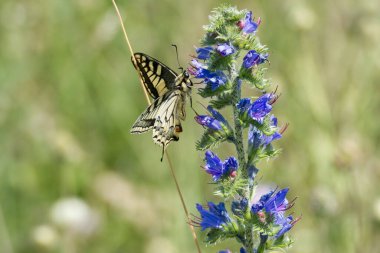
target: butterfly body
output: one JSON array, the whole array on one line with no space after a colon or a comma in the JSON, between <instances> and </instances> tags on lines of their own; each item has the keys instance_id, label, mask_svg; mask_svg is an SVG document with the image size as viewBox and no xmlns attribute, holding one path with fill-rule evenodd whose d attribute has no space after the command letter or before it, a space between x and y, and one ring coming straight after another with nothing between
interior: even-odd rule
<instances>
[{"instance_id":1,"label":"butterfly body","mask_svg":"<svg viewBox=\"0 0 380 253\"><path fill-rule=\"evenodd\" d=\"M135 53L135 63L132 58L133 63L140 75L147 91L154 100L138 118L131 128L130 132L134 134L140 134L152 129L153 134L152 137L154 142L165 149L170 142L179 140L179 135L182 131L181 121L186 119L186 115L185 108L187 96L190 96L192 83L187 72L183 71L180 75L176 73L164 64L154 58L142 53Z\"/></svg>"}]
</instances>

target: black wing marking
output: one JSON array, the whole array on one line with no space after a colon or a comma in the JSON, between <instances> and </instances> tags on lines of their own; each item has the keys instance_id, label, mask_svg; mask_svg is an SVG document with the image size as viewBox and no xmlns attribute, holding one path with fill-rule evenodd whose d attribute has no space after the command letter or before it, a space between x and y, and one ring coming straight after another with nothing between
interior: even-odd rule
<instances>
[{"instance_id":1,"label":"black wing marking","mask_svg":"<svg viewBox=\"0 0 380 253\"><path fill-rule=\"evenodd\" d=\"M161 62L143 53L135 53L134 56L136 60L136 63L132 62L137 70L139 71L146 89L152 98L156 99L169 91L174 89L176 83L176 79L178 74Z\"/></svg>"},{"instance_id":2,"label":"black wing marking","mask_svg":"<svg viewBox=\"0 0 380 253\"><path fill-rule=\"evenodd\" d=\"M153 128L153 139L155 143L165 148L171 141L178 141L179 137L178 138L179 133L182 129L180 121L177 110L183 110L184 100L183 102L182 92L178 90L174 90L165 94L161 97L158 98L141 114L132 127L130 132L135 134L139 134L147 131Z\"/></svg>"}]
</instances>

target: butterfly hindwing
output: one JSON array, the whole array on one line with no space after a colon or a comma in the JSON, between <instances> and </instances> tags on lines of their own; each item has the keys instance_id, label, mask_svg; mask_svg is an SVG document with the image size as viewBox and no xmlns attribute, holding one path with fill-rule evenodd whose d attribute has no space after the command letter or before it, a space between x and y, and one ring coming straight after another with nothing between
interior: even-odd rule
<instances>
[{"instance_id":1,"label":"butterfly hindwing","mask_svg":"<svg viewBox=\"0 0 380 253\"><path fill-rule=\"evenodd\" d=\"M135 53L134 55L136 62L135 64L132 58L132 61L139 72L144 84L146 89L151 97L155 99L169 91L174 89L176 82L177 74L167 66L161 62L145 54L141 53Z\"/></svg>"},{"instance_id":2,"label":"butterfly hindwing","mask_svg":"<svg viewBox=\"0 0 380 253\"><path fill-rule=\"evenodd\" d=\"M177 113L184 110L184 98L180 90L175 90L166 93L161 97L158 98L141 114L132 127L131 133L142 133L147 131L153 128L153 139L155 143L161 146L165 146L171 141L176 141L179 139L178 134L182 128L180 123L180 119L183 119L182 115Z\"/></svg>"}]
</instances>

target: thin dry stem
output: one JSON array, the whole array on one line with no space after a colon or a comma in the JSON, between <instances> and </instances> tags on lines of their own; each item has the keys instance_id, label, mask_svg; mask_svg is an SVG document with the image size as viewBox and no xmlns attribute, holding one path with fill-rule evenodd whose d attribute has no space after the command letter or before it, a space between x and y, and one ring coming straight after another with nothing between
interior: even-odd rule
<instances>
[{"instance_id":1,"label":"thin dry stem","mask_svg":"<svg viewBox=\"0 0 380 253\"><path fill-rule=\"evenodd\" d=\"M173 179L175 183L177 191L181 201L183 209L187 218L188 222L187 222L191 231L198 253L201 253L201 251L195 231L194 227L190 224L191 220L189 216L188 210L184 200L182 192L181 192L179 184L175 174L174 168L171 161L168 151L165 150L165 153ZM132 47L127 34L126 30L124 26L123 20L120 13L116 3L114 0L112 0L114 6L118 16L124 35L134 62L135 63L136 63L136 59L135 59ZM148 94L146 90L140 74L138 71L140 83L145 95L147 101L150 106L151 102Z\"/></svg>"}]
</instances>

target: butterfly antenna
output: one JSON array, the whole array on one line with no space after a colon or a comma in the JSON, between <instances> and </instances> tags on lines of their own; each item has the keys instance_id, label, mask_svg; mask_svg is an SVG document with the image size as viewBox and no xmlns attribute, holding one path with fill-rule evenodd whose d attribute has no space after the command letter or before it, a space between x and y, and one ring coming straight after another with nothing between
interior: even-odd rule
<instances>
[{"instance_id":1,"label":"butterfly antenna","mask_svg":"<svg viewBox=\"0 0 380 253\"><path fill-rule=\"evenodd\" d=\"M177 45L173 44L172 45L175 49L176 53L177 61L179 68L182 72L184 71L183 67L181 67L179 60L178 50Z\"/></svg>"}]
</instances>

